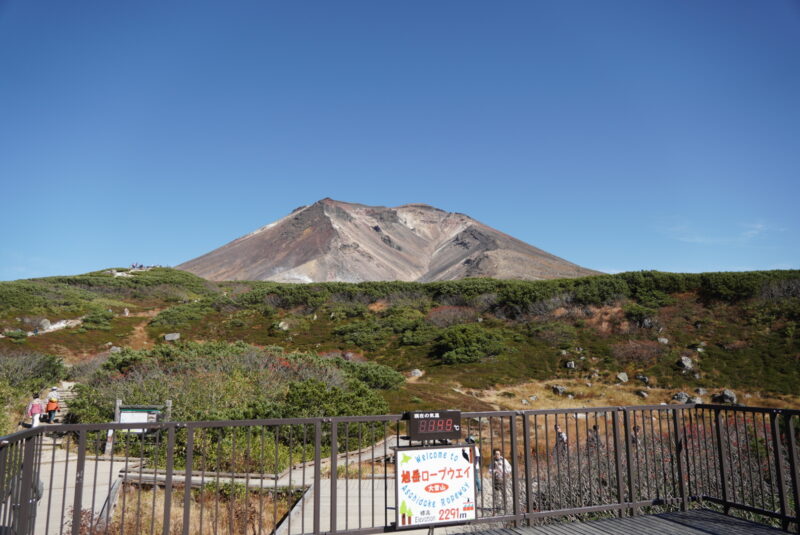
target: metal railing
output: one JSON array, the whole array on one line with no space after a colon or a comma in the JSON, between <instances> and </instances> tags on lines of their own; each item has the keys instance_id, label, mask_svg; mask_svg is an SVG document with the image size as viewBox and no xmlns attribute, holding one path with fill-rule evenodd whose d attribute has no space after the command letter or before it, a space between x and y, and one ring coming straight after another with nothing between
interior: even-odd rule
<instances>
[{"instance_id":1,"label":"metal railing","mask_svg":"<svg viewBox=\"0 0 800 535\"><path fill-rule=\"evenodd\" d=\"M331 533L375 533L395 530L395 448L409 445L400 415L144 424L46 425L0 438L0 533L61 535L234 533L292 535ZM800 501L798 497L798 411L707 405L658 405L647 406L462 413L463 440L472 436L480 453L480 476L476 482L476 523L536 524L568 517L577 519L644 514L671 509L689 509L695 502L777 525L786 530L800 530ZM494 449L509 462L510 469L489 471Z\"/></svg>"}]
</instances>

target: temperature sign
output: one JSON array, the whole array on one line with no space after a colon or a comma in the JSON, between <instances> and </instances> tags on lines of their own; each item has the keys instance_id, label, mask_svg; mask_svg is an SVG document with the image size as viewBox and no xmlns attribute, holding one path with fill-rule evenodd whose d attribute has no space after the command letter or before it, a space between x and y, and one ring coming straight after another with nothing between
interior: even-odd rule
<instances>
[{"instance_id":1,"label":"temperature sign","mask_svg":"<svg viewBox=\"0 0 800 535\"><path fill-rule=\"evenodd\" d=\"M461 436L461 415L460 411L420 411L406 413L406 418L409 422L408 427L408 432L410 440L430 440L459 439Z\"/></svg>"}]
</instances>

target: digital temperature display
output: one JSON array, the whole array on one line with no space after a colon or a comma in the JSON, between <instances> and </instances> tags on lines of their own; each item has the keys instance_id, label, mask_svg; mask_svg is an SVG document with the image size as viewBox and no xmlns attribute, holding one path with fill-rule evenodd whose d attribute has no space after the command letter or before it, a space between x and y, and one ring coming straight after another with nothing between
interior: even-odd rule
<instances>
[{"instance_id":1,"label":"digital temperature display","mask_svg":"<svg viewBox=\"0 0 800 535\"><path fill-rule=\"evenodd\" d=\"M460 411L421 411L407 413L409 438L412 440L432 440L459 439L461 435L461 415Z\"/></svg>"}]
</instances>

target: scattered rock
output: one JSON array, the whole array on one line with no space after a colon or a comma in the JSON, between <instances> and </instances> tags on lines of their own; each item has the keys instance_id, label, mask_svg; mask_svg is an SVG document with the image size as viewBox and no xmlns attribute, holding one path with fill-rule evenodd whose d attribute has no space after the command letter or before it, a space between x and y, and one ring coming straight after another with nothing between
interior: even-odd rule
<instances>
[{"instance_id":1,"label":"scattered rock","mask_svg":"<svg viewBox=\"0 0 800 535\"><path fill-rule=\"evenodd\" d=\"M649 383L649 377L643 374L637 374L634 378L646 385L650 384Z\"/></svg>"},{"instance_id":2,"label":"scattered rock","mask_svg":"<svg viewBox=\"0 0 800 535\"><path fill-rule=\"evenodd\" d=\"M531 403L528 400L524 399L520 402L524 405L528 405Z\"/></svg>"},{"instance_id":3,"label":"scattered rock","mask_svg":"<svg viewBox=\"0 0 800 535\"><path fill-rule=\"evenodd\" d=\"M530 395L532 396L529 396L529 400L532 401L536 401L538 400L538 396L534 395Z\"/></svg>"},{"instance_id":4,"label":"scattered rock","mask_svg":"<svg viewBox=\"0 0 800 535\"><path fill-rule=\"evenodd\" d=\"M704 388L699 387L695 389L695 393L702 396L703 395L707 395L708 393L708 391Z\"/></svg>"},{"instance_id":5,"label":"scattered rock","mask_svg":"<svg viewBox=\"0 0 800 535\"><path fill-rule=\"evenodd\" d=\"M584 384L588 387L592 387L592 383L588 381Z\"/></svg>"},{"instance_id":6,"label":"scattered rock","mask_svg":"<svg viewBox=\"0 0 800 535\"><path fill-rule=\"evenodd\" d=\"M677 402L683 404L687 403L691 397L685 392L682 391L677 393L672 396L672 400Z\"/></svg>"},{"instance_id":7,"label":"scattered rock","mask_svg":"<svg viewBox=\"0 0 800 535\"><path fill-rule=\"evenodd\" d=\"M278 323L277 328L284 331L288 331L289 329L289 325L286 321L282 321Z\"/></svg>"},{"instance_id":8,"label":"scattered rock","mask_svg":"<svg viewBox=\"0 0 800 535\"><path fill-rule=\"evenodd\" d=\"M677 363L676 363L678 367L679 367L686 370L692 370L694 365L693 361L690 357L686 356L681 356Z\"/></svg>"},{"instance_id":9,"label":"scattered rock","mask_svg":"<svg viewBox=\"0 0 800 535\"><path fill-rule=\"evenodd\" d=\"M413 377L419 377L423 375L423 372L419 369L413 369L412 371L411 369L410 376Z\"/></svg>"},{"instance_id":10,"label":"scattered rock","mask_svg":"<svg viewBox=\"0 0 800 535\"><path fill-rule=\"evenodd\" d=\"M702 353L706 351L705 350L703 347L697 347L696 350L698 353Z\"/></svg>"},{"instance_id":11,"label":"scattered rock","mask_svg":"<svg viewBox=\"0 0 800 535\"><path fill-rule=\"evenodd\" d=\"M728 389L724 389L723 391L713 396L712 397L712 401L716 403L727 403L733 404L737 403L737 397L734 391Z\"/></svg>"},{"instance_id":12,"label":"scattered rock","mask_svg":"<svg viewBox=\"0 0 800 535\"><path fill-rule=\"evenodd\" d=\"M653 327L654 323L652 319L650 318L644 318L641 324L643 328L645 328L649 329Z\"/></svg>"},{"instance_id":13,"label":"scattered rock","mask_svg":"<svg viewBox=\"0 0 800 535\"><path fill-rule=\"evenodd\" d=\"M669 343L669 339L668 339L664 337L660 337L656 340L661 344L665 344L665 345Z\"/></svg>"},{"instance_id":14,"label":"scattered rock","mask_svg":"<svg viewBox=\"0 0 800 535\"><path fill-rule=\"evenodd\" d=\"M110 349L110 353L120 353L122 350L122 348L117 346L112 346Z\"/></svg>"},{"instance_id":15,"label":"scattered rock","mask_svg":"<svg viewBox=\"0 0 800 535\"><path fill-rule=\"evenodd\" d=\"M180 333L169 333L164 335L164 340L167 341L176 341L180 339Z\"/></svg>"},{"instance_id":16,"label":"scattered rock","mask_svg":"<svg viewBox=\"0 0 800 535\"><path fill-rule=\"evenodd\" d=\"M637 392L636 390L636 395L643 398L648 398L649 395L648 392L647 392L643 390L638 390Z\"/></svg>"},{"instance_id":17,"label":"scattered rock","mask_svg":"<svg viewBox=\"0 0 800 535\"><path fill-rule=\"evenodd\" d=\"M567 397L567 399L574 399L574 396L572 394L568 394Z\"/></svg>"},{"instance_id":18,"label":"scattered rock","mask_svg":"<svg viewBox=\"0 0 800 535\"><path fill-rule=\"evenodd\" d=\"M616 379L621 382L626 384L629 380L628 376L626 372L621 372L616 375Z\"/></svg>"},{"instance_id":19,"label":"scattered rock","mask_svg":"<svg viewBox=\"0 0 800 535\"><path fill-rule=\"evenodd\" d=\"M560 396L560 395L564 395L566 391L566 388L560 385L554 385L552 388L553 393Z\"/></svg>"},{"instance_id":20,"label":"scattered rock","mask_svg":"<svg viewBox=\"0 0 800 535\"><path fill-rule=\"evenodd\" d=\"M562 349L561 351L560 349L560 353L563 357L564 356L568 354L567 350Z\"/></svg>"},{"instance_id":21,"label":"scattered rock","mask_svg":"<svg viewBox=\"0 0 800 535\"><path fill-rule=\"evenodd\" d=\"M565 364L565 368L570 369L574 369L576 368L576 364L575 361L567 361Z\"/></svg>"},{"instance_id":22,"label":"scattered rock","mask_svg":"<svg viewBox=\"0 0 800 535\"><path fill-rule=\"evenodd\" d=\"M46 331L50 330L51 326L51 322L48 319L44 318L38 322L36 327L41 331Z\"/></svg>"},{"instance_id":23,"label":"scattered rock","mask_svg":"<svg viewBox=\"0 0 800 535\"><path fill-rule=\"evenodd\" d=\"M703 402L702 398L698 396L692 396L689 401L689 403L696 404L702 404Z\"/></svg>"},{"instance_id":24,"label":"scattered rock","mask_svg":"<svg viewBox=\"0 0 800 535\"><path fill-rule=\"evenodd\" d=\"M698 380L702 377L701 376L700 372L695 372L693 375L694 379Z\"/></svg>"}]
</instances>

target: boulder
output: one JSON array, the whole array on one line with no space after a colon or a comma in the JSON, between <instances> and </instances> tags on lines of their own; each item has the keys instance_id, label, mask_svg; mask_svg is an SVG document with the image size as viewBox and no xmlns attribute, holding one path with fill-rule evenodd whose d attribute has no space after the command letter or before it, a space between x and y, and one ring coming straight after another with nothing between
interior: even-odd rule
<instances>
[{"instance_id":1,"label":"boulder","mask_svg":"<svg viewBox=\"0 0 800 535\"><path fill-rule=\"evenodd\" d=\"M169 333L164 335L164 340L167 341L176 341L180 339L180 333Z\"/></svg>"},{"instance_id":2,"label":"boulder","mask_svg":"<svg viewBox=\"0 0 800 535\"><path fill-rule=\"evenodd\" d=\"M687 370L692 370L694 366L693 360L687 356L681 356L677 363L676 363L678 367Z\"/></svg>"},{"instance_id":3,"label":"boulder","mask_svg":"<svg viewBox=\"0 0 800 535\"><path fill-rule=\"evenodd\" d=\"M553 393L560 396L560 395L564 395L566 391L566 387L559 385L554 385L552 388Z\"/></svg>"},{"instance_id":4,"label":"boulder","mask_svg":"<svg viewBox=\"0 0 800 535\"><path fill-rule=\"evenodd\" d=\"M636 395L637 395L642 398L648 398L649 395L648 392L647 392L643 390L640 390L636 391Z\"/></svg>"},{"instance_id":5,"label":"boulder","mask_svg":"<svg viewBox=\"0 0 800 535\"><path fill-rule=\"evenodd\" d=\"M692 396L689 401L689 403L696 404L702 404L703 402L702 398L698 396Z\"/></svg>"},{"instance_id":6,"label":"boulder","mask_svg":"<svg viewBox=\"0 0 800 535\"><path fill-rule=\"evenodd\" d=\"M565 364L565 368L570 369L574 369L576 368L576 364L575 361L567 361Z\"/></svg>"},{"instance_id":7,"label":"boulder","mask_svg":"<svg viewBox=\"0 0 800 535\"><path fill-rule=\"evenodd\" d=\"M289 325L286 321L282 321L278 323L277 328L284 331L288 331L289 329Z\"/></svg>"},{"instance_id":8,"label":"boulder","mask_svg":"<svg viewBox=\"0 0 800 535\"><path fill-rule=\"evenodd\" d=\"M532 396L529 396L529 400L532 401L536 401L538 400L538 396L534 395L530 395Z\"/></svg>"},{"instance_id":9,"label":"boulder","mask_svg":"<svg viewBox=\"0 0 800 535\"><path fill-rule=\"evenodd\" d=\"M637 374L634 378L646 385L650 384L649 383L649 377L643 374Z\"/></svg>"},{"instance_id":10,"label":"boulder","mask_svg":"<svg viewBox=\"0 0 800 535\"><path fill-rule=\"evenodd\" d=\"M51 323L48 319L44 318L38 322L36 327L41 331L48 331L51 327Z\"/></svg>"},{"instance_id":11,"label":"boulder","mask_svg":"<svg viewBox=\"0 0 800 535\"><path fill-rule=\"evenodd\" d=\"M410 371L410 376L413 377L419 377L423 375L423 372L419 369L414 369Z\"/></svg>"},{"instance_id":12,"label":"boulder","mask_svg":"<svg viewBox=\"0 0 800 535\"><path fill-rule=\"evenodd\" d=\"M528 400L525 399L521 400L521 402L523 405L528 405L531 403Z\"/></svg>"},{"instance_id":13,"label":"boulder","mask_svg":"<svg viewBox=\"0 0 800 535\"><path fill-rule=\"evenodd\" d=\"M685 392L682 391L677 393L672 396L672 400L682 404L688 403L690 398L690 396Z\"/></svg>"},{"instance_id":14,"label":"boulder","mask_svg":"<svg viewBox=\"0 0 800 535\"><path fill-rule=\"evenodd\" d=\"M663 345L669 344L669 340L667 338L663 337L660 337L656 340L661 344L665 344Z\"/></svg>"},{"instance_id":15,"label":"boulder","mask_svg":"<svg viewBox=\"0 0 800 535\"><path fill-rule=\"evenodd\" d=\"M567 399L574 399L574 396L572 394L568 394L567 397Z\"/></svg>"},{"instance_id":16,"label":"boulder","mask_svg":"<svg viewBox=\"0 0 800 535\"><path fill-rule=\"evenodd\" d=\"M623 383L627 383L629 380L628 376L626 372L621 372L616 375L616 379L620 382Z\"/></svg>"},{"instance_id":17,"label":"boulder","mask_svg":"<svg viewBox=\"0 0 800 535\"><path fill-rule=\"evenodd\" d=\"M110 353L120 353L122 350L122 348L117 346L112 346L110 349Z\"/></svg>"},{"instance_id":18,"label":"boulder","mask_svg":"<svg viewBox=\"0 0 800 535\"><path fill-rule=\"evenodd\" d=\"M733 404L737 403L737 397L734 391L728 389L724 389L723 391L711 397L714 403L718 403Z\"/></svg>"}]
</instances>

